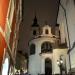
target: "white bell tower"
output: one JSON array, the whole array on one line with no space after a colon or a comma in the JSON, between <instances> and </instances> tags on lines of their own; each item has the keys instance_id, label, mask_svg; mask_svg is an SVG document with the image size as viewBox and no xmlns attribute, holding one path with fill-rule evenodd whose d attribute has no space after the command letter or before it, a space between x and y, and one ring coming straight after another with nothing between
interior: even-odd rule
<instances>
[{"instance_id":1,"label":"white bell tower","mask_svg":"<svg viewBox=\"0 0 75 75\"><path fill-rule=\"evenodd\" d=\"M38 36L40 32L39 30L40 30L39 28L39 24L37 22L37 17L35 15L33 22L33 24L31 26L31 36L34 38Z\"/></svg>"},{"instance_id":2,"label":"white bell tower","mask_svg":"<svg viewBox=\"0 0 75 75\"><path fill-rule=\"evenodd\" d=\"M29 42L30 53L29 51L30 56L29 54L29 60L28 71L30 75L48 75L59 74L60 72L60 70L57 64L57 62L58 58L62 55L65 56L67 52L68 51L64 48L62 49L56 47L59 47L59 43L57 42L61 39L59 39L59 35L58 30L59 32L59 27L57 26L55 30L56 34L55 32L55 36L52 32L52 29L50 25L45 25L42 27L40 29L38 24L37 23L37 19L35 15L34 21L32 25L32 34L33 40L32 38ZM41 32L41 33L38 32L42 31Z\"/></svg>"}]
</instances>

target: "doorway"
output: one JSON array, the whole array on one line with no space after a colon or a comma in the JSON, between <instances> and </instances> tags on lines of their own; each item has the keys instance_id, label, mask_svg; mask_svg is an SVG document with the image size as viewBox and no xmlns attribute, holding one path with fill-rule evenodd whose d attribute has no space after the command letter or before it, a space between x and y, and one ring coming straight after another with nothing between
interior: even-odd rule
<instances>
[{"instance_id":1,"label":"doorway","mask_svg":"<svg viewBox=\"0 0 75 75\"><path fill-rule=\"evenodd\" d=\"M46 58L45 61L45 75L52 75L52 62L50 58Z\"/></svg>"}]
</instances>

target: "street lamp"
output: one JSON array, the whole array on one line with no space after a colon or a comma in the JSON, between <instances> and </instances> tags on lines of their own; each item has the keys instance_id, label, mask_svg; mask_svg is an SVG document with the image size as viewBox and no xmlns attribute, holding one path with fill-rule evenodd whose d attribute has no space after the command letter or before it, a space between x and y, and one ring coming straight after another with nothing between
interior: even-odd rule
<instances>
[{"instance_id":1,"label":"street lamp","mask_svg":"<svg viewBox=\"0 0 75 75\"><path fill-rule=\"evenodd\" d=\"M63 65L63 61L61 57L61 55L58 61L57 59L57 63L60 69L60 75L62 75Z\"/></svg>"}]
</instances>

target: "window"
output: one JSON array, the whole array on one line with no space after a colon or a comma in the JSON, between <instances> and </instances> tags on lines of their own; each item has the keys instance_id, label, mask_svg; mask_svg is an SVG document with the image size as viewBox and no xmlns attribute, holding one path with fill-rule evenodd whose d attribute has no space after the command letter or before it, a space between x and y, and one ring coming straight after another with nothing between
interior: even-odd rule
<instances>
[{"instance_id":1,"label":"window","mask_svg":"<svg viewBox=\"0 0 75 75\"><path fill-rule=\"evenodd\" d=\"M74 1L74 6L75 4L75 0Z\"/></svg>"},{"instance_id":2,"label":"window","mask_svg":"<svg viewBox=\"0 0 75 75\"><path fill-rule=\"evenodd\" d=\"M30 55L35 54L35 44L31 44L30 47Z\"/></svg>"},{"instance_id":3,"label":"window","mask_svg":"<svg viewBox=\"0 0 75 75\"><path fill-rule=\"evenodd\" d=\"M51 43L47 42L44 42L41 47L41 52L52 52L52 48Z\"/></svg>"},{"instance_id":4,"label":"window","mask_svg":"<svg viewBox=\"0 0 75 75\"><path fill-rule=\"evenodd\" d=\"M36 30L34 30L33 33L33 35L36 35Z\"/></svg>"},{"instance_id":5,"label":"window","mask_svg":"<svg viewBox=\"0 0 75 75\"><path fill-rule=\"evenodd\" d=\"M45 31L45 34L48 34L49 33L47 28Z\"/></svg>"}]
</instances>

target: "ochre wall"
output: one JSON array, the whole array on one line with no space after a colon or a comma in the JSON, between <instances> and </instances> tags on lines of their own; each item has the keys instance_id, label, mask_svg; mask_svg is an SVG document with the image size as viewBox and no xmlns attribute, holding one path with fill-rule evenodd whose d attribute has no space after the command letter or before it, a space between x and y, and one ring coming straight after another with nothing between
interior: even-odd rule
<instances>
[{"instance_id":1,"label":"ochre wall","mask_svg":"<svg viewBox=\"0 0 75 75\"><path fill-rule=\"evenodd\" d=\"M9 4L9 0L0 0L0 25L4 32L5 26L6 19L8 8Z\"/></svg>"},{"instance_id":2,"label":"ochre wall","mask_svg":"<svg viewBox=\"0 0 75 75\"><path fill-rule=\"evenodd\" d=\"M1 65L3 57L4 49L6 46L4 38L0 32L0 68L1 66Z\"/></svg>"},{"instance_id":3,"label":"ochre wall","mask_svg":"<svg viewBox=\"0 0 75 75\"><path fill-rule=\"evenodd\" d=\"M6 19L6 18L8 10L9 4L9 0L0 0L0 69L1 67L3 57L4 49L6 46L4 34L5 32Z\"/></svg>"}]
</instances>

